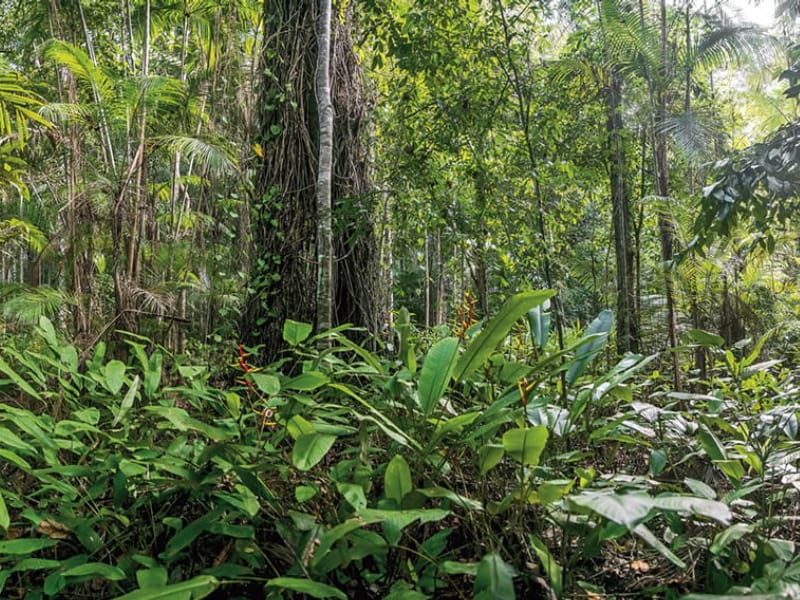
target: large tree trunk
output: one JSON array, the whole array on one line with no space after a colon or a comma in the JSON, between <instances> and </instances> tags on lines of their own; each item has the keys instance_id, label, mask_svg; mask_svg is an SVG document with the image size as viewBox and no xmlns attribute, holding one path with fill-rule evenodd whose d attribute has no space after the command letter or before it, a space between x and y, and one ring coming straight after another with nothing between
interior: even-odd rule
<instances>
[{"instance_id":1,"label":"large tree trunk","mask_svg":"<svg viewBox=\"0 0 800 600\"><path fill-rule=\"evenodd\" d=\"M264 155L256 180L252 225L254 255L248 304L241 338L250 344L263 344L263 355L268 361L276 357L282 345L282 326L286 319L308 322L322 328L328 324L317 322L317 247L319 212L316 200L319 150L319 108L315 95L318 9L316 0L264 0L265 34L263 52L264 78L261 91L260 142ZM371 212L363 203L369 188L363 134L365 105L360 72L342 12L333 8L331 29L333 39L331 96L335 118L333 124L332 230L335 235L333 260L335 299L330 325L349 322L377 331L376 291L379 262Z\"/></svg>"}]
</instances>

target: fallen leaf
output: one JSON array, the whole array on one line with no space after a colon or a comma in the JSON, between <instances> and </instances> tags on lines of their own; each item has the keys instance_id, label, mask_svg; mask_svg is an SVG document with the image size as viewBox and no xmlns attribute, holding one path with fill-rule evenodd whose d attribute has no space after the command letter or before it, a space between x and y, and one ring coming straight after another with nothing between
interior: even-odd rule
<instances>
[{"instance_id":1,"label":"fallen leaf","mask_svg":"<svg viewBox=\"0 0 800 600\"><path fill-rule=\"evenodd\" d=\"M630 565L631 569L638 572L643 573L650 572L651 568L649 564L643 561L639 560L635 560Z\"/></svg>"},{"instance_id":2,"label":"fallen leaf","mask_svg":"<svg viewBox=\"0 0 800 600\"><path fill-rule=\"evenodd\" d=\"M52 520L43 520L39 525L36 531L41 534L53 539L57 539L61 540L70 538L71 532L70 528L63 524Z\"/></svg>"}]
</instances>

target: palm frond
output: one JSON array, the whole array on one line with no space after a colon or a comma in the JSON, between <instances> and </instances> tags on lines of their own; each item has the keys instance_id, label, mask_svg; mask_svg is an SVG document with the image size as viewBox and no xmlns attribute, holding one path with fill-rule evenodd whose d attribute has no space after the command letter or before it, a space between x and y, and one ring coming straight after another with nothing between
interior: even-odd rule
<instances>
[{"instance_id":1,"label":"palm frond","mask_svg":"<svg viewBox=\"0 0 800 600\"><path fill-rule=\"evenodd\" d=\"M618 0L602 0L600 8L604 34L612 59L625 71L645 68L655 73L659 60L658 31L656 25L649 19L641 19L639 15L628 6Z\"/></svg>"},{"instance_id":2,"label":"palm frond","mask_svg":"<svg viewBox=\"0 0 800 600\"><path fill-rule=\"evenodd\" d=\"M233 174L238 169L237 159L232 147L220 139L205 139L198 137L175 135L157 136L153 141L159 147L164 148L173 153L178 153L191 159L202 165L211 172L218 175Z\"/></svg>"},{"instance_id":3,"label":"palm frond","mask_svg":"<svg viewBox=\"0 0 800 600\"><path fill-rule=\"evenodd\" d=\"M15 218L0 220L0 250L7 244L11 244L27 246L36 252L40 252L47 244L47 238L43 232L36 226L28 222Z\"/></svg>"},{"instance_id":4,"label":"palm frond","mask_svg":"<svg viewBox=\"0 0 800 600\"><path fill-rule=\"evenodd\" d=\"M708 150L712 145L716 135L722 127L720 120L716 115L709 112L689 111L668 117L659 125L660 133L665 133L671 137L679 149L685 153L690 160L696 161L708 156Z\"/></svg>"},{"instance_id":5,"label":"palm frond","mask_svg":"<svg viewBox=\"0 0 800 600\"><path fill-rule=\"evenodd\" d=\"M90 107L84 104L76 103L48 103L42 105L38 111L42 117L55 124L65 125L74 124L82 124L90 122L93 114L93 112Z\"/></svg>"},{"instance_id":6,"label":"palm frond","mask_svg":"<svg viewBox=\"0 0 800 600\"><path fill-rule=\"evenodd\" d=\"M74 297L64 291L47 287L34 287L26 285L5 283L0 285L0 305L3 317L6 321L18 323L24 325L32 325L39 322L40 317L45 316L53 318L65 307L76 303Z\"/></svg>"},{"instance_id":7,"label":"palm frond","mask_svg":"<svg viewBox=\"0 0 800 600\"><path fill-rule=\"evenodd\" d=\"M45 48L45 56L68 69L81 85L89 89L93 96L93 100L101 102L108 101L113 97L115 89L115 81L105 70L94 65L90 58L84 50L67 42L59 40L51 40Z\"/></svg>"},{"instance_id":8,"label":"palm frond","mask_svg":"<svg viewBox=\"0 0 800 600\"><path fill-rule=\"evenodd\" d=\"M701 68L705 70L751 62L758 65L767 64L773 56L776 49L775 40L758 27L751 24L736 24L724 22L712 27L696 39L692 47L685 51L679 56L679 60L685 69L695 70Z\"/></svg>"}]
</instances>

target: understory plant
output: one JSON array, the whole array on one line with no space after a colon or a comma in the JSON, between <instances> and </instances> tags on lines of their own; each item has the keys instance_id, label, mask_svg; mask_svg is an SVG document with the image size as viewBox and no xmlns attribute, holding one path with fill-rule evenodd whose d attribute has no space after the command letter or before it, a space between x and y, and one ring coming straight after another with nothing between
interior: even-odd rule
<instances>
[{"instance_id":1,"label":"understory plant","mask_svg":"<svg viewBox=\"0 0 800 600\"><path fill-rule=\"evenodd\" d=\"M102 343L85 352L62 340L52 322L42 317L30 337L7 343L0 356L0 457L0 528L0 581L3 597L186 598L290 598L573 597L618 593L619 579L632 578L641 597L678 597L702 592L746 596L794 593L797 575L795 528L797 408L791 373L770 362L756 363L760 345L745 355L714 349L720 360L709 390L690 394L654 389L646 370L653 357L625 355L601 367L614 321L606 310L561 351L549 338L548 291L517 293L492 318L452 335L443 328L420 337L401 315L390 347L373 350L350 340L346 325L313 336L311 325L287 320L282 335L289 349L278 362L261 366L257 352L243 346L231 352L228 385L212 384L224 377L133 334L123 334L113 352Z\"/></svg>"}]
</instances>

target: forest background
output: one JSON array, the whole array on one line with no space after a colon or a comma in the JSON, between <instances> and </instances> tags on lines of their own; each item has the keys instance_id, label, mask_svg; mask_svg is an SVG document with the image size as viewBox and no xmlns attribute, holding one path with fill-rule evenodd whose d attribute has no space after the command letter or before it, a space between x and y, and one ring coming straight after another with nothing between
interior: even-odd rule
<instances>
[{"instance_id":1,"label":"forest background","mask_svg":"<svg viewBox=\"0 0 800 600\"><path fill-rule=\"evenodd\" d=\"M796 597L800 590L797 538L797 347L800 331L796 218L800 77L796 0L779 2L770 28L750 24L724 2L620 0L529 2L518 0L181 0L1 1L0 9L0 340L0 457L0 588L11 597L372 597L381 598L480 597Z\"/></svg>"}]
</instances>

